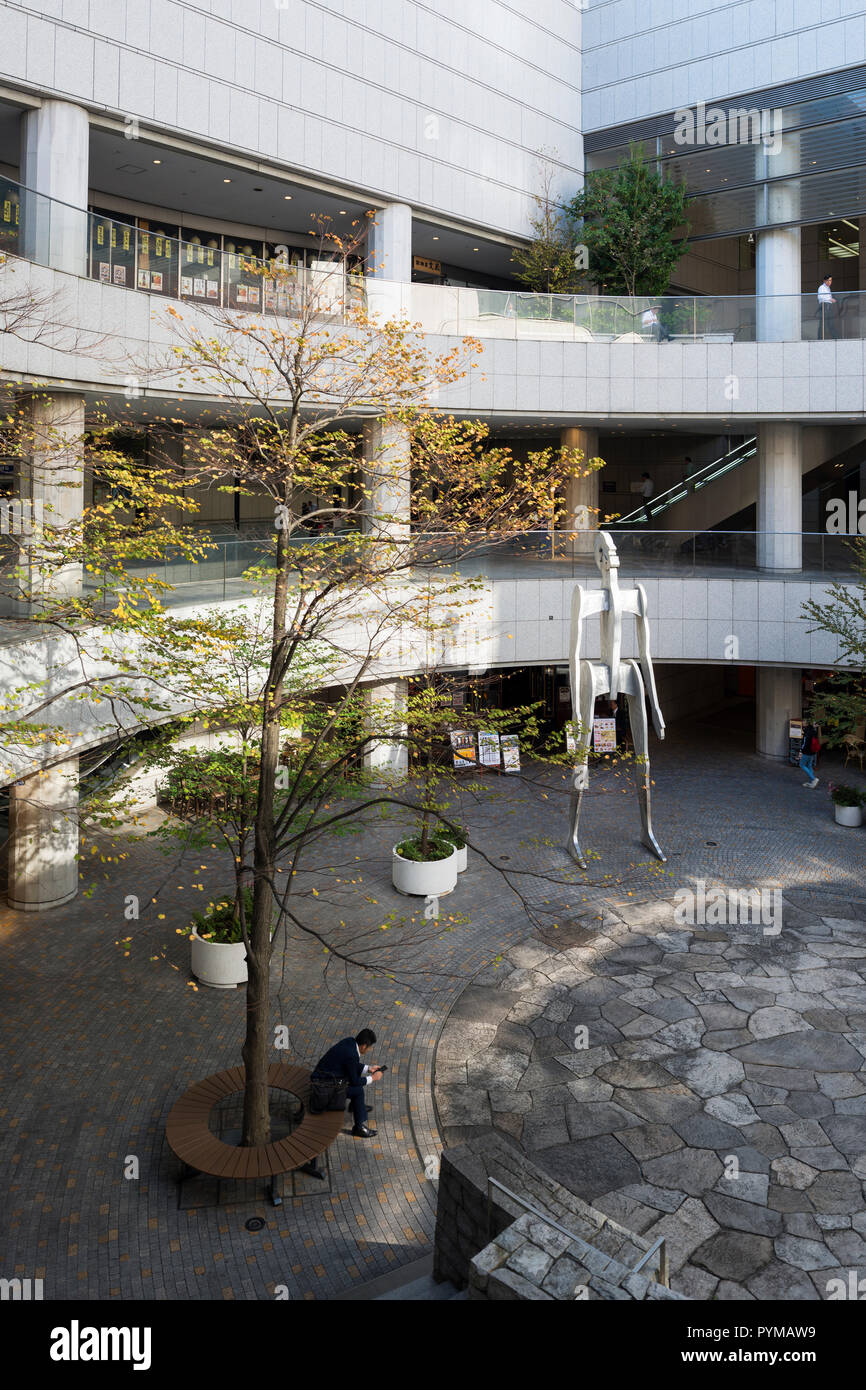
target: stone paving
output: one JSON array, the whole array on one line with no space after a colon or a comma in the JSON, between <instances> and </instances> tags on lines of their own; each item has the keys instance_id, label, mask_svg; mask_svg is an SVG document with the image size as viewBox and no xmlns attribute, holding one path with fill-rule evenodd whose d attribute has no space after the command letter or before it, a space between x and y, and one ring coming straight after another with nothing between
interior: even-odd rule
<instances>
[{"instance_id":1,"label":"stone paving","mask_svg":"<svg viewBox=\"0 0 866 1390\"><path fill-rule=\"evenodd\" d=\"M675 1289L699 1299L826 1298L827 1281L866 1264L866 921L852 919L850 903L841 901L822 917L807 905L808 895L792 890L783 900L780 936L767 936L761 923L722 930L678 927L671 900L620 904L571 922L561 949L544 933L535 933L477 976L449 1017L437 1053L436 1097L446 1143L492 1125L514 1138L550 1174L621 1223L651 1239L666 1236Z\"/></svg>"},{"instance_id":2,"label":"stone paving","mask_svg":"<svg viewBox=\"0 0 866 1390\"><path fill-rule=\"evenodd\" d=\"M865 920L862 833L836 827L825 791L806 792L796 771L752 756L747 734L717 717L672 730L655 763L657 832L670 857L667 867L648 860L637 844L637 808L629 780L611 772L595 777L584 820L592 868L582 876L563 854L568 794L558 774L488 782L479 798L467 794L465 817L486 858L473 853L440 930L382 934L375 958L399 971L396 983L355 970L348 981L324 972L321 946L310 938L290 940L274 962L275 1022L289 1025L289 1056L310 1064L334 1038L372 1023L391 1071L374 1089L376 1141L369 1144L341 1136L331 1151L329 1191L304 1180L276 1211L253 1192L220 1207L178 1208L175 1163L164 1142L164 1120L175 1099L192 1081L239 1060L244 994L191 989L186 931L205 894L224 890L229 865L215 850L168 864L152 845L127 845L127 859L85 872L94 892L40 919L0 909L4 964L0 1163L5 1181L1 1275L44 1278L46 1298L269 1299L282 1284L292 1299L326 1299L426 1254L432 1241L436 1196L430 1160L442 1148L431 1087L437 1038L447 1019L472 1018L480 990L500 1010L504 977L533 1015L508 1024L518 1031L502 1050L517 1057L532 1037L529 1066L509 1061L485 1085L506 1095L512 1138L551 1137L537 1154L551 1163L580 1143L602 1176L607 1151L619 1159L599 1197L628 1204L635 1225L686 1219L700 1205L715 1226L687 1251L692 1291L702 1298L747 1285L758 1298L771 1296L766 1280L777 1267L793 1271L785 1296L803 1298L825 1270L855 1262L863 1232L852 1185L863 1112L854 1077L866 1005L851 996L862 940L852 926L814 931L821 919ZM792 916L766 960L760 943L689 938L651 914L695 876L740 887L779 883ZM340 918L365 920L375 938L383 913L407 909L390 887L391 824L350 843L354 871L340 899ZM535 1023L566 987L587 989L591 1045L563 1073L558 1028L573 1027L572 1012ZM581 948L596 952L591 967L564 962L543 1006L513 984L514 975ZM844 1065L821 1050L796 1063L771 1059L766 1049L792 1035L823 1050L828 1035L847 1047ZM721 1152L733 1152L733 1134L748 1188L718 1189ZM753 1255L757 1271L734 1269L722 1236L731 1230ZM619 1063L662 1068L642 1086L602 1069ZM676 1178L668 1169L685 1146L700 1155L700 1176ZM711 1109L732 1091L760 1118ZM579 1089L559 1111L542 1092L571 1083ZM141 921L123 919L129 892L141 896ZM686 1103L668 1113L652 1111L669 1092ZM448 1126L477 1122L472 1108L466 1116L442 1111ZM830 1250L812 1270L787 1264L785 1252L807 1262ZM88 865L99 862L104 844L85 842ZM832 1209L844 1181L850 1191L845 1211ZM609 957L630 947L639 955L623 964ZM671 1209L653 1207L644 1188L652 1188ZM724 1064L737 1072L714 1094ZM523 943L525 957L495 963ZM775 1215L780 1231L753 1229ZM266 1222L257 1233L245 1229L251 1215ZM782 968L792 983L766 985ZM636 1153L615 1136L631 1130ZM685 1027L680 1043L660 1033ZM804 1167L771 1169L785 1157ZM438 1067L449 1065L446 1033Z\"/></svg>"}]
</instances>

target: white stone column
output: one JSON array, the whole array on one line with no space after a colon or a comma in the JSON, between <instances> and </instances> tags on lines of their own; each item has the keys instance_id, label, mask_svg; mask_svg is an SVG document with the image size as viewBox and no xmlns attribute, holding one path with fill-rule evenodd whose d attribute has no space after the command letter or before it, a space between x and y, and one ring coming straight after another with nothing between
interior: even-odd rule
<instances>
[{"instance_id":1,"label":"white stone column","mask_svg":"<svg viewBox=\"0 0 866 1390\"><path fill-rule=\"evenodd\" d=\"M788 756L788 719L801 717L801 672L799 668L780 668L758 667L756 671L756 734L757 752L763 757L782 760Z\"/></svg>"},{"instance_id":2,"label":"white stone column","mask_svg":"<svg viewBox=\"0 0 866 1390\"><path fill-rule=\"evenodd\" d=\"M18 563L21 570L21 594L13 609L20 616L39 611L46 602L63 595L77 594L81 592L82 573L81 564L64 565L43 576L40 572L40 527L57 532L80 521L84 501L84 450L85 406L84 397L75 393L37 392L19 401L22 441L22 458L17 465L12 494L36 524L33 532L22 535Z\"/></svg>"},{"instance_id":3,"label":"white stone column","mask_svg":"<svg viewBox=\"0 0 866 1390\"><path fill-rule=\"evenodd\" d=\"M363 431L363 484L366 494L363 523L364 531L382 540L406 541L410 531L410 503L411 493L409 428L401 424L376 420L365 423Z\"/></svg>"},{"instance_id":4,"label":"white stone column","mask_svg":"<svg viewBox=\"0 0 866 1390\"><path fill-rule=\"evenodd\" d=\"M577 533L570 538L575 554L592 554L595 540L594 534L599 525L599 469L586 475L567 480L566 487L564 527L569 531ZM598 456L598 429L570 427L561 430L561 447L581 450L586 462Z\"/></svg>"},{"instance_id":5,"label":"white stone column","mask_svg":"<svg viewBox=\"0 0 866 1390\"><path fill-rule=\"evenodd\" d=\"M800 424L787 423L763 423L758 426L757 560L759 568L777 570L800 570L802 566L802 432Z\"/></svg>"},{"instance_id":6,"label":"white stone column","mask_svg":"<svg viewBox=\"0 0 866 1390\"><path fill-rule=\"evenodd\" d=\"M395 680L364 689L366 731L374 737L364 750L364 767L372 774L374 786L386 786L406 778L408 771L408 747L405 741L408 682L404 680ZM394 736L403 734L404 740L394 741Z\"/></svg>"},{"instance_id":7,"label":"white stone column","mask_svg":"<svg viewBox=\"0 0 866 1390\"><path fill-rule=\"evenodd\" d=\"M81 276L87 274L87 208L89 173L89 121L86 109L69 102L45 99L40 106L21 117L21 183L27 191L22 194L22 246L24 255L43 264Z\"/></svg>"},{"instance_id":8,"label":"white stone column","mask_svg":"<svg viewBox=\"0 0 866 1390\"><path fill-rule=\"evenodd\" d=\"M759 183L757 187L756 292L757 298L756 335L758 341L798 341L801 337L801 236L799 226L780 227L772 224L795 221L800 215L799 179L772 184ZM756 174L760 180L775 179L788 173L796 176L799 172L800 150L798 133L778 133L766 146L758 145Z\"/></svg>"},{"instance_id":9,"label":"white stone column","mask_svg":"<svg viewBox=\"0 0 866 1390\"><path fill-rule=\"evenodd\" d=\"M75 897L78 891L78 758L74 757L52 769L35 773L10 788L8 867L8 901L11 908L21 911L43 911L62 905Z\"/></svg>"},{"instance_id":10,"label":"white stone column","mask_svg":"<svg viewBox=\"0 0 866 1390\"><path fill-rule=\"evenodd\" d=\"M407 204L392 204L376 211L369 229L367 251L367 299L370 313L383 321L411 313L412 245L412 210Z\"/></svg>"}]
</instances>

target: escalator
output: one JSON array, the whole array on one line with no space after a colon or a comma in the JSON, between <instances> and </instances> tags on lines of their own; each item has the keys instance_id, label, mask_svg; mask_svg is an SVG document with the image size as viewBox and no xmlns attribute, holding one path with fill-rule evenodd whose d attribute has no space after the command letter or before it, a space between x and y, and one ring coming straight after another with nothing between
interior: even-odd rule
<instances>
[{"instance_id":1,"label":"escalator","mask_svg":"<svg viewBox=\"0 0 866 1390\"><path fill-rule=\"evenodd\" d=\"M757 436L751 436L718 459L696 470L687 483L683 482L653 497L649 504L653 525L665 530L696 529L678 516L675 524L673 519L666 515L676 505L699 495L700 491L756 456L757 450ZM642 504L633 511L611 523L617 530L648 525Z\"/></svg>"}]
</instances>

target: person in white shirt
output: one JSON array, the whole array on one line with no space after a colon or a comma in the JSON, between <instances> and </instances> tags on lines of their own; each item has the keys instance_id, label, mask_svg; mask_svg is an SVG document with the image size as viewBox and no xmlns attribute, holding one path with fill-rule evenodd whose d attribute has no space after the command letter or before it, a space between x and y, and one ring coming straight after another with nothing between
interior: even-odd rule
<instances>
[{"instance_id":1,"label":"person in white shirt","mask_svg":"<svg viewBox=\"0 0 866 1390\"><path fill-rule=\"evenodd\" d=\"M644 312L642 316L642 325L644 329L648 329L656 342L667 341L670 339L670 335L660 320L657 309L653 306L649 306Z\"/></svg>"},{"instance_id":2,"label":"person in white shirt","mask_svg":"<svg viewBox=\"0 0 866 1390\"><path fill-rule=\"evenodd\" d=\"M827 338L836 339L836 317L836 301L832 294L832 276L827 274L824 278L817 291L817 302L820 321L820 336L822 340Z\"/></svg>"},{"instance_id":3,"label":"person in white shirt","mask_svg":"<svg viewBox=\"0 0 866 1390\"><path fill-rule=\"evenodd\" d=\"M649 504L655 490L654 483L650 475L646 472L642 474L641 494L643 499L643 507L647 523L651 524L652 520L652 516Z\"/></svg>"}]
</instances>

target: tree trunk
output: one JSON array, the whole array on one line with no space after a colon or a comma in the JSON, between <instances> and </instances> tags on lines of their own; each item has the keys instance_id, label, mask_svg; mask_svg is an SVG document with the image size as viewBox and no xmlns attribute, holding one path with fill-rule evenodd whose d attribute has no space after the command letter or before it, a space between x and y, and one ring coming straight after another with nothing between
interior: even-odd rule
<instances>
[{"instance_id":1,"label":"tree trunk","mask_svg":"<svg viewBox=\"0 0 866 1390\"><path fill-rule=\"evenodd\" d=\"M270 1025L270 990L271 926L273 914L272 884L275 877L275 831L274 798L280 749L280 712L288 585L289 555L285 530L278 530L270 670L263 694L258 796L254 827L253 864L254 872L252 921L249 930L246 1036L242 1052L245 1070L244 1108L242 1138L243 1146L261 1146L270 1142L270 1118L267 1080ZM282 502L287 506L292 494L291 477L285 477ZM294 445L297 426L294 420L289 432Z\"/></svg>"}]
</instances>

